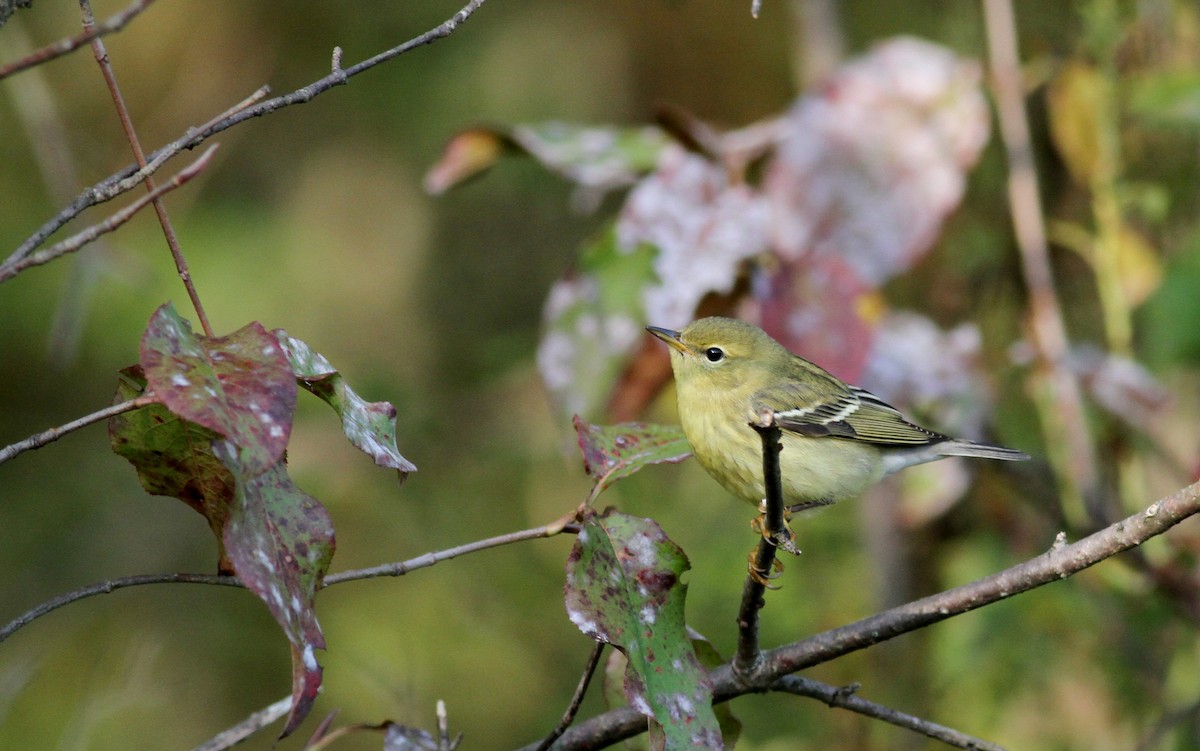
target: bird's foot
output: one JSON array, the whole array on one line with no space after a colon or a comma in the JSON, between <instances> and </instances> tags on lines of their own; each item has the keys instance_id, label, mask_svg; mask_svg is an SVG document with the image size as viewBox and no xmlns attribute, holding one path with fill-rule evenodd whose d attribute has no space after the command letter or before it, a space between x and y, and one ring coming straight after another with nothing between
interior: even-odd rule
<instances>
[{"instance_id":1,"label":"bird's foot","mask_svg":"<svg viewBox=\"0 0 1200 751\"><path fill-rule=\"evenodd\" d=\"M770 530L766 520L765 508L760 504L760 515L753 518L751 522L752 528L762 537L776 547L787 552L797 555L801 554L801 550L795 544L796 535L789 525L790 511L785 510L782 530Z\"/></svg>"},{"instance_id":2,"label":"bird's foot","mask_svg":"<svg viewBox=\"0 0 1200 751\"><path fill-rule=\"evenodd\" d=\"M768 589L777 590L779 587L770 583L770 581L779 577L782 573L784 569L783 563L777 559L773 560L769 571L759 568L756 564L757 550L752 550L748 556L748 575L757 583Z\"/></svg>"}]
</instances>

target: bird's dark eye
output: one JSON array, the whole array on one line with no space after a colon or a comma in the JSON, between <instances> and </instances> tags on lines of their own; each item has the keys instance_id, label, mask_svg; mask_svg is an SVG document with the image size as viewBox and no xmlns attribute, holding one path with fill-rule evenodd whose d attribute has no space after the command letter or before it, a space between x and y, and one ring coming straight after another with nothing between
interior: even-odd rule
<instances>
[{"instance_id":1,"label":"bird's dark eye","mask_svg":"<svg viewBox=\"0 0 1200 751\"><path fill-rule=\"evenodd\" d=\"M725 358L725 351L718 347L710 347L704 351L705 357L711 362L718 362Z\"/></svg>"}]
</instances>

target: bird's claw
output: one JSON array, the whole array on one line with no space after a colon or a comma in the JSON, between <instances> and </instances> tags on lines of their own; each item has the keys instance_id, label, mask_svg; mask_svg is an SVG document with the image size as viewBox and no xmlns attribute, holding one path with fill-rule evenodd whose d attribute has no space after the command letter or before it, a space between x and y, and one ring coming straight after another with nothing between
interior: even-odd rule
<instances>
[{"instance_id":1,"label":"bird's claw","mask_svg":"<svg viewBox=\"0 0 1200 751\"><path fill-rule=\"evenodd\" d=\"M767 526L765 511L751 520L752 529L768 542L780 549L798 556L802 552L795 544L796 535L788 524L790 513L785 509L783 529L772 531Z\"/></svg>"},{"instance_id":2,"label":"bird's claw","mask_svg":"<svg viewBox=\"0 0 1200 751\"><path fill-rule=\"evenodd\" d=\"M765 571L756 565L756 551L752 550L748 557L748 574L752 580L768 589L775 590L781 588L770 583L771 580L778 578L782 573L784 569L783 563L777 559L773 560L771 566L771 572Z\"/></svg>"}]
</instances>

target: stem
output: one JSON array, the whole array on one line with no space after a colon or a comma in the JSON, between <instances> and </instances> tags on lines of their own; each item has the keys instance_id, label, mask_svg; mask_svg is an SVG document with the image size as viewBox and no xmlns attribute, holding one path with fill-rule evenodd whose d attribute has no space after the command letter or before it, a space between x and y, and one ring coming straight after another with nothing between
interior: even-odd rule
<instances>
[{"instance_id":1,"label":"stem","mask_svg":"<svg viewBox=\"0 0 1200 751\"><path fill-rule=\"evenodd\" d=\"M0 449L0 464L25 451L41 448L69 433L95 423L151 403L156 400L151 396L141 396L104 409L82 417L58 427L52 428Z\"/></svg>"},{"instance_id":2,"label":"stem","mask_svg":"<svg viewBox=\"0 0 1200 751\"><path fill-rule=\"evenodd\" d=\"M111 65L102 39L96 36L90 42L96 59L109 90L127 139L139 168L146 168L147 161L128 110L118 85L115 73ZM205 335L211 338L214 334L192 280L188 266L164 203L157 197L152 200L155 210L179 275L184 284ZM80 0L85 31L94 31L95 23L89 0ZM155 190L155 182L148 175L145 182L148 191L153 195Z\"/></svg>"},{"instance_id":3,"label":"stem","mask_svg":"<svg viewBox=\"0 0 1200 751\"><path fill-rule=\"evenodd\" d=\"M119 30L148 7L155 0L137 0L99 25L94 25L78 35L64 39L37 50L14 62L0 67L0 80L32 67L72 52L99 37Z\"/></svg>"},{"instance_id":4,"label":"stem","mask_svg":"<svg viewBox=\"0 0 1200 751\"><path fill-rule=\"evenodd\" d=\"M1014 229L1029 297L1031 333L1042 377L1037 380L1044 394L1035 398L1048 450L1067 503L1067 514L1078 527L1086 526L1087 516L1082 513L1097 493L1096 464L1079 384L1067 364L1068 341L1051 270L1029 128L1021 84L1015 21L1010 0L984 0L990 64L1001 131L1009 164L1008 193Z\"/></svg>"}]
</instances>

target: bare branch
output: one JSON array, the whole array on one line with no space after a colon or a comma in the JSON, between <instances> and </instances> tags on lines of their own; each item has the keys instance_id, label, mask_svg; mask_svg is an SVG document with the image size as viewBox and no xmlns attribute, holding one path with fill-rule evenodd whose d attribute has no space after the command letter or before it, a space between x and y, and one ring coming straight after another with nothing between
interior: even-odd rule
<instances>
[{"instance_id":1,"label":"bare branch","mask_svg":"<svg viewBox=\"0 0 1200 751\"><path fill-rule=\"evenodd\" d=\"M497 536L440 551L431 552L406 561L362 569L345 571L325 577L322 588L345 582L388 576L399 576L463 555L520 541L554 536L564 531L577 533L578 525L566 525L556 522L551 524ZM178 573L140 575L100 582L77 589L40 604L6 624L0 631L0 643L31 622L61 607L95 595L108 594L123 588L143 585L176 583L218 585L245 588L244 584L235 576Z\"/></svg>"},{"instance_id":2,"label":"bare branch","mask_svg":"<svg viewBox=\"0 0 1200 751\"><path fill-rule=\"evenodd\" d=\"M1050 264L1041 203L1019 66L1016 24L1010 0L985 0L984 6L991 72L1002 138L1008 159L1008 194L1014 229L1030 300L1030 328L1041 371L1045 374L1041 398L1036 400L1051 459L1074 501L1067 514L1081 528L1088 522L1079 509L1097 493L1096 464L1079 385L1067 362L1068 341Z\"/></svg>"},{"instance_id":3,"label":"bare branch","mask_svg":"<svg viewBox=\"0 0 1200 751\"><path fill-rule=\"evenodd\" d=\"M340 69L291 93L260 102L251 107L235 107L229 115L210 122L199 128L192 128L177 139L150 154L145 168L128 167L85 190L70 204L41 226L12 253L5 264L14 263L29 255L51 235L88 208L130 190L151 175L169 159L185 149L194 148L212 136L249 119L265 115L291 105L304 103L336 86L344 84L355 75L418 47L433 43L450 35L482 5L486 0L472 0L451 18L434 28L396 47L344 70Z\"/></svg>"},{"instance_id":4,"label":"bare branch","mask_svg":"<svg viewBox=\"0 0 1200 751\"><path fill-rule=\"evenodd\" d=\"M728 662L710 673L716 702L726 701L746 693L769 689L775 681L805 668L810 667L1051 582L1064 579L1107 558L1145 542L1200 511L1200 483L1195 483L1100 531L1072 544L1056 544L1045 554L969 584L902 605L836 629L764 653L762 666L755 672L755 684L747 686ZM599 748L646 731L646 716L627 706L597 716L566 731L555 746L558 750ZM521 751L535 751L536 745L529 745Z\"/></svg>"},{"instance_id":5,"label":"bare branch","mask_svg":"<svg viewBox=\"0 0 1200 751\"><path fill-rule=\"evenodd\" d=\"M839 707L913 731L955 747L977 751L1006 751L1003 747L987 741L975 738L955 730L861 698L857 694L858 686L838 687L795 675L782 678L772 685L772 690L818 699L833 707Z\"/></svg>"},{"instance_id":6,"label":"bare branch","mask_svg":"<svg viewBox=\"0 0 1200 751\"><path fill-rule=\"evenodd\" d=\"M266 727L287 714L291 710L292 698L288 696L252 714L240 723L225 730L193 749L193 751L225 751Z\"/></svg>"},{"instance_id":7,"label":"bare branch","mask_svg":"<svg viewBox=\"0 0 1200 751\"><path fill-rule=\"evenodd\" d=\"M52 428L10 445L0 448L0 464L25 451L41 448L69 433L95 423L151 403L154 399L149 396L141 396L109 407L79 418L58 427Z\"/></svg>"},{"instance_id":8,"label":"bare branch","mask_svg":"<svg viewBox=\"0 0 1200 751\"><path fill-rule=\"evenodd\" d=\"M605 646L605 642L596 642L593 646L577 687L565 713L558 724L538 746L537 751L547 751L572 723L581 705L587 689L598 665Z\"/></svg>"},{"instance_id":9,"label":"bare branch","mask_svg":"<svg viewBox=\"0 0 1200 751\"><path fill-rule=\"evenodd\" d=\"M65 254L77 251L101 235L111 232L126 222L143 208L167 193L179 187L194 177L206 167L218 145L214 144L203 153L191 164L179 172L168 182L161 185L101 222L53 246L18 259L15 254L0 265L0 284L28 268L47 263Z\"/></svg>"},{"instance_id":10,"label":"bare branch","mask_svg":"<svg viewBox=\"0 0 1200 751\"><path fill-rule=\"evenodd\" d=\"M126 137L139 168L146 168L147 161L130 114L117 81L116 75L102 39L96 37L91 42L95 59L102 73ZM179 276L183 283L203 331L208 338L215 335L192 279L188 265L164 202L156 197L153 201L154 208ZM96 27L90 0L79 0L85 31ZM145 183L147 190L152 194L155 190L155 182L148 176Z\"/></svg>"},{"instance_id":11,"label":"bare branch","mask_svg":"<svg viewBox=\"0 0 1200 751\"><path fill-rule=\"evenodd\" d=\"M0 80L50 60L66 55L100 37L121 29L149 6L155 0L134 0L128 7L99 24L75 36L63 39L33 52L18 60L0 67Z\"/></svg>"}]
</instances>

